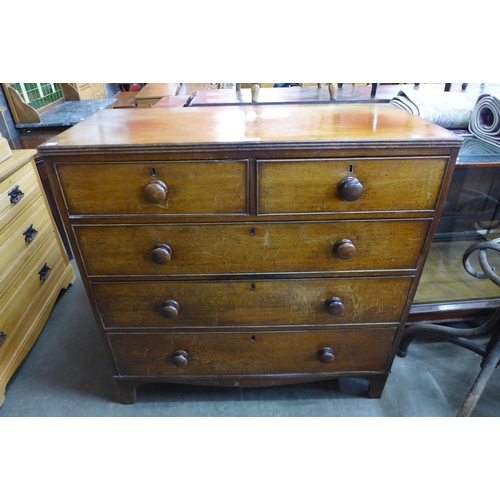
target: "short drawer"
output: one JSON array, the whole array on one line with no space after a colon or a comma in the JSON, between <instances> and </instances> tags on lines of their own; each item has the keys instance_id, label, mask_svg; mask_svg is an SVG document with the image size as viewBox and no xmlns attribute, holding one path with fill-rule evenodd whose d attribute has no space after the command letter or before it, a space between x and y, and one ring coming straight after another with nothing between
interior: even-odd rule
<instances>
[{"instance_id":1,"label":"short drawer","mask_svg":"<svg viewBox=\"0 0 500 500\"><path fill-rule=\"evenodd\" d=\"M0 183L0 231L17 216L38 197L42 194L32 162L29 162Z\"/></svg>"},{"instance_id":2,"label":"short drawer","mask_svg":"<svg viewBox=\"0 0 500 500\"><path fill-rule=\"evenodd\" d=\"M246 214L248 210L247 188L248 168L248 160L234 161L181 161L140 163L99 163L57 164L56 167L69 214L74 215L138 214L181 215Z\"/></svg>"},{"instance_id":3,"label":"short drawer","mask_svg":"<svg viewBox=\"0 0 500 500\"><path fill-rule=\"evenodd\" d=\"M383 371L395 336L395 329L373 329L363 330L348 329L344 331L316 332L246 333L208 334L112 334L108 336L119 374L123 376L200 375L257 375L295 373L307 374L341 372Z\"/></svg>"},{"instance_id":4,"label":"short drawer","mask_svg":"<svg viewBox=\"0 0 500 500\"><path fill-rule=\"evenodd\" d=\"M258 210L260 214L336 213L341 212L434 210L436 204L447 162L447 158L378 158L376 159L339 159L258 161Z\"/></svg>"},{"instance_id":5,"label":"short drawer","mask_svg":"<svg viewBox=\"0 0 500 500\"><path fill-rule=\"evenodd\" d=\"M53 228L47 208L42 197L39 197L14 221L0 234L0 249L2 257L0 260L0 296L2 296L5 290L10 284L11 280L14 279L35 254L43 241L49 234L53 233Z\"/></svg>"},{"instance_id":6,"label":"short drawer","mask_svg":"<svg viewBox=\"0 0 500 500\"><path fill-rule=\"evenodd\" d=\"M80 250L89 276L124 275L179 275L245 273L330 272L416 269L429 224L429 220L387 220L383 221L354 221L301 223L217 224L105 225L83 225L74 227Z\"/></svg>"},{"instance_id":7,"label":"short drawer","mask_svg":"<svg viewBox=\"0 0 500 500\"><path fill-rule=\"evenodd\" d=\"M412 277L337 279L284 279L253 281L218 281L107 283L93 283L92 288L95 295L105 328L183 328L243 327L305 325L324 325L360 323L399 322L412 280Z\"/></svg>"}]
</instances>

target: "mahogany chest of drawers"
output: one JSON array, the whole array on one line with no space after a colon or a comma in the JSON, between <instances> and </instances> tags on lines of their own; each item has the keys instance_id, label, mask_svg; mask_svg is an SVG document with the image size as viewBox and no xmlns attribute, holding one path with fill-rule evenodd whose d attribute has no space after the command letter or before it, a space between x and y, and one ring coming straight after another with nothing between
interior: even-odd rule
<instances>
[{"instance_id":1,"label":"mahogany chest of drawers","mask_svg":"<svg viewBox=\"0 0 500 500\"><path fill-rule=\"evenodd\" d=\"M75 279L74 269L68 261L49 208L33 158L36 150L15 150L10 158L0 163L0 376L0 407L3 402L6 387L8 382L36 340L44 325L61 290L68 287Z\"/></svg>"},{"instance_id":2,"label":"mahogany chest of drawers","mask_svg":"<svg viewBox=\"0 0 500 500\"><path fill-rule=\"evenodd\" d=\"M358 105L331 104L119 110L104 110L39 147L49 170L51 183L88 295L120 387L121 402L134 403L136 386L153 381L224 385L266 385L352 376L370 380L369 397L380 397L387 378L444 200L461 138L388 104Z\"/></svg>"}]
</instances>

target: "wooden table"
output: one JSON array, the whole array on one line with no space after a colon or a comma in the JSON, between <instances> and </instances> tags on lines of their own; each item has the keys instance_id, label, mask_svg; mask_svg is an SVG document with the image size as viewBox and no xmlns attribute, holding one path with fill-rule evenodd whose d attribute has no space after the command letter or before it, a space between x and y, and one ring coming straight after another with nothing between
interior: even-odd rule
<instances>
[{"instance_id":1,"label":"wooden table","mask_svg":"<svg viewBox=\"0 0 500 500\"><path fill-rule=\"evenodd\" d=\"M114 95L114 97L116 100L112 107L113 109L122 108L133 108L137 107L136 98L138 91L130 91L126 92L122 91Z\"/></svg>"},{"instance_id":2,"label":"wooden table","mask_svg":"<svg viewBox=\"0 0 500 500\"><path fill-rule=\"evenodd\" d=\"M162 98L152 106L155 108L176 108L183 107L186 103L189 97L188 95L184 94L185 95L173 96L167 96Z\"/></svg>"},{"instance_id":3,"label":"wooden table","mask_svg":"<svg viewBox=\"0 0 500 500\"><path fill-rule=\"evenodd\" d=\"M159 101L162 97L178 95L181 83L147 83L136 95L137 108L144 108L151 107Z\"/></svg>"}]
</instances>

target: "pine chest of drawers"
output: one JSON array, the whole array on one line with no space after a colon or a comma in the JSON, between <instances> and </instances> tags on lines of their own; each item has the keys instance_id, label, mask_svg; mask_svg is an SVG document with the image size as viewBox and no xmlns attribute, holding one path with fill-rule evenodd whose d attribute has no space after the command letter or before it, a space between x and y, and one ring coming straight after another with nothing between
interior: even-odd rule
<instances>
[{"instance_id":1,"label":"pine chest of drawers","mask_svg":"<svg viewBox=\"0 0 500 500\"><path fill-rule=\"evenodd\" d=\"M444 200L461 138L389 105L330 104L121 110L103 110L39 148L50 170L50 180L85 286L119 383L122 403L134 402L137 385L153 381L231 385L266 385L353 376L370 380L369 396L381 396Z\"/></svg>"},{"instance_id":2,"label":"pine chest of drawers","mask_svg":"<svg viewBox=\"0 0 500 500\"><path fill-rule=\"evenodd\" d=\"M10 158L0 163L0 376L0 407L4 400L6 385L36 340L44 325L61 290L75 281L75 273L66 256L47 202L33 158L35 150L15 150Z\"/></svg>"}]
</instances>

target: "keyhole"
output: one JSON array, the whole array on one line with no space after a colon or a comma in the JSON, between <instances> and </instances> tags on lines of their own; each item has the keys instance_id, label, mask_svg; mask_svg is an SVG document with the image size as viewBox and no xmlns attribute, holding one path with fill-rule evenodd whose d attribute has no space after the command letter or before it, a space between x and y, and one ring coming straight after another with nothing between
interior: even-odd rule
<instances>
[{"instance_id":1,"label":"keyhole","mask_svg":"<svg viewBox=\"0 0 500 500\"><path fill-rule=\"evenodd\" d=\"M250 231L250 235L253 236L255 235L255 228L251 228Z\"/></svg>"},{"instance_id":2,"label":"keyhole","mask_svg":"<svg viewBox=\"0 0 500 500\"><path fill-rule=\"evenodd\" d=\"M151 174L154 178L155 176L156 178L157 174L156 168L152 167L151 170Z\"/></svg>"},{"instance_id":3,"label":"keyhole","mask_svg":"<svg viewBox=\"0 0 500 500\"><path fill-rule=\"evenodd\" d=\"M256 338L253 334L251 337L251 341L254 342Z\"/></svg>"},{"instance_id":4,"label":"keyhole","mask_svg":"<svg viewBox=\"0 0 500 500\"><path fill-rule=\"evenodd\" d=\"M350 166L349 164L349 168L348 172L350 173L353 173L354 171L354 166L352 163Z\"/></svg>"},{"instance_id":5,"label":"keyhole","mask_svg":"<svg viewBox=\"0 0 500 500\"><path fill-rule=\"evenodd\" d=\"M255 284L251 284L250 290L254 291L256 287L255 288Z\"/></svg>"}]
</instances>

